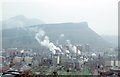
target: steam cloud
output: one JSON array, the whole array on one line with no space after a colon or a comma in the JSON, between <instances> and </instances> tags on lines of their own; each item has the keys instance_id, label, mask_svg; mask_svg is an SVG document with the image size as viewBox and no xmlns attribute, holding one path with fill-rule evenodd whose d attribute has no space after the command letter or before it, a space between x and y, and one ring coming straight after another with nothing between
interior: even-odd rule
<instances>
[{"instance_id":1,"label":"steam cloud","mask_svg":"<svg viewBox=\"0 0 120 77\"><path fill-rule=\"evenodd\" d=\"M70 40L68 40L66 41L69 48L69 50L70 50L74 53L76 53L80 55L81 55L81 51L78 49L77 48L75 45L72 45Z\"/></svg>"},{"instance_id":2,"label":"steam cloud","mask_svg":"<svg viewBox=\"0 0 120 77\"><path fill-rule=\"evenodd\" d=\"M45 36L45 32L44 31L40 29L38 33L36 33L35 37L38 42L41 46L46 46L44 47L50 48L48 49L54 53L52 54L56 54L56 50L59 50L57 51L62 52L60 48L56 46L55 45L54 43L50 42L49 37L47 36ZM43 40L41 39L44 38Z\"/></svg>"}]
</instances>

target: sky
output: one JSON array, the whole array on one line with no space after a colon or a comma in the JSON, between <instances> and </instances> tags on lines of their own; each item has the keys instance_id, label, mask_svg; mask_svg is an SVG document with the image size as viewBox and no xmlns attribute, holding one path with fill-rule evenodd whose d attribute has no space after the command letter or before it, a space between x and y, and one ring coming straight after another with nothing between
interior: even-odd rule
<instances>
[{"instance_id":1,"label":"sky","mask_svg":"<svg viewBox=\"0 0 120 77\"><path fill-rule=\"evenodd\" d=\"M27 17L28 18L37 18L46 23L62 23L71 22L75 23L84 22L82 21L88 22L89 27L94 30L94 31L100 35L118 35L118 1L120 0L2 0L0 4L1 8L0 6L0 20L6 20L12 17L19 15L23 15Z\"/></svg>"}]
</instances>

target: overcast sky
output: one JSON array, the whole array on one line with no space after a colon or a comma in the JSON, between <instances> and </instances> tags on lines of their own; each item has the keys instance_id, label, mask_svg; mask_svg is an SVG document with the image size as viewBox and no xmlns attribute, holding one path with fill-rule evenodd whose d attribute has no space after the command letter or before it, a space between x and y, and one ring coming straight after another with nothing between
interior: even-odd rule
<instances>
[{"instance_id":1,"label":"overcast sky","mask_svg":"<svg viewBox=\"0 0 120 77\"><path fill-rule=\"evenodd\" d=\"M86 21L90 27L91 28L97 33L101 35L117 35L118 31L118 1L120 0L3 0L1 4L0 5L1 5L0 9L3 9L1 10L0 11L0 16L1 14L0 20L4 19L4 20L14 16L21 15L23 15L29 18L37 18L47 23L56 23L73 22L79 22Z\"/></svg>"}]
</instances>

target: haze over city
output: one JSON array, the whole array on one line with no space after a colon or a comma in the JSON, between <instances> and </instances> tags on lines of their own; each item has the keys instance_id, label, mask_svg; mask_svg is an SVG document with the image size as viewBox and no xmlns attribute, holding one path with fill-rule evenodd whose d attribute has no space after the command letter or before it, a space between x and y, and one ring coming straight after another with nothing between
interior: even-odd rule
<instances>
[{"instance_id":1,"label":"haze over city","mask_svg":"<svg viewBox=\"0 0 120 77\"><path fill-rule=\"evenodd\" d=\"M45 75L49 76L54 75L56 76L61 75L75 75L80 76L87 75L93 75L103 77L109 77L116 76L114 77L120 76L120 62L118 40L118 1L120 0L5 0L0 2L0 8L0 36L0 77L29 77Z\"/></svg>"}]
</instances>

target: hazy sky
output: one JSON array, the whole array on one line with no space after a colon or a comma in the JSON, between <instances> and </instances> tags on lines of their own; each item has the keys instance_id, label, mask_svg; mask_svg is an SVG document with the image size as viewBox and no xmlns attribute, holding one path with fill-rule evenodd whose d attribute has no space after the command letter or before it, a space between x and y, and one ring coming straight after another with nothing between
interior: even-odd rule
<instances>
[{"instance_id":1,"label":"hazy sky","mask_svg":"<svg viewBox=\"0 0 120 77\"><path fill-rule=\"evenodd\" d=\"M47 23L56 23L73 22L80 22L84 21L88 22L89 26L95 31L99 34L102 35L117 35L118 31L118 1L120 0L3 0L1 4L0 11L0 15L3 15L0 18L0 20L5 19L7 19L14 16L19 15L23 15L29 18L37 18Z\"/></svg>"}]
</instances>

